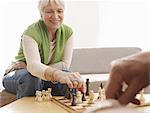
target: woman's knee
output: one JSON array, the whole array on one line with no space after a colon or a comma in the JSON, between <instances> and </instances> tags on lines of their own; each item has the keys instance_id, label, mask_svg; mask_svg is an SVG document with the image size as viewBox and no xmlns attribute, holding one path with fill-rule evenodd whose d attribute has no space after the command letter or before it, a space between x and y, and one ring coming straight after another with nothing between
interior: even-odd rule
<instances>
[{"instance_id":1,"label":"woman's knee","mask_svg":"<svg viewBox=\"0 0 150 113\"><path fill-rule=\"evenodd\" d=\"M5 89L15 92L18 90L21 90L19 89L17 88L21 86L22 86L26 89L32 87L30 86L34 87L34 82L36 81L36 77L34 77L25 69L19 69L21 70L17 70L9 73L5 76L3 77L2 82Z\"/></svg>"},{"instance_id":2,"label":"woman's knee","mask_svg":"<svg viewBox=\"0 0 150 113\"><path fill-rule=\"evenodd\" d=\"M20 77L19 77L17 81L18 85L22 85L23 83L23 86L31 89L37 87L35 86L40 83L38 82L39 80L40 79L30 74L27 70L23 70L23 71L20 70L16 72L17 75L18 73Z\"/></svg>"},{"instance_id":3,"label":"woman's knee","mask_svg":"<svg viewBox=\"0 0 150 113\"><path fill-rule=\"evenodd\" d=\"M16 76L15 71L13 71L9 73L3 77L2 82L4 88L8 91L14 93L16 93L17 89L17 85L18 85L17 81L17 77Z\"/></svg>"},{"instance_id":4,"label":"woman's knee","mask_svg":"<svg viewBox=\"0 0 150 113\"><path fill-rule=\"evenodd\" d=\"M32 96L36 93L35 92L38 88L39 85L40 87L40 79L30 74L29 72L24 71L22 72L18 72L16 73L20 73L22 77L19 79L18 78L17 84L18 82L18 86L17 89L18 87L17 92L17 98L20 98L26 96Z\"/></svg>"}]
</instances>

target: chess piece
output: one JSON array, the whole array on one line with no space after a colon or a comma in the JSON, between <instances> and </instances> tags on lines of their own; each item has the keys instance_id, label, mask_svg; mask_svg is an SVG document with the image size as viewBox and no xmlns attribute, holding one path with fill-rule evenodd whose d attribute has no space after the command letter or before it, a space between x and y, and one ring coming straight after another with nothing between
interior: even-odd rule
<instances>
[{"instance_id":1,"label":"chess piece","mask_svg":"<svg viewBox=\"0 0 150 113\"><path fill-rule=\"evenodd\" d=\"M101 86L100 94L100 98L101 100L105 100L106 98L105 94L105 90L102 83L101 82L100 88Z\"/></svg>"},{"instance_id":2,"label":"chess piece","mask_svg":"<svg viewBox=\"0 0 150 113\"><path fill-rule=\"evenodd\" d=\"M101 99L101 91L102 93L101 89L102 90L101 86L99 86L98 91L98 99Z\"/></svg>"},{"instance_id":3,"label":"chess piece","mask_svg":"<svg viewBox=\"0 0 150 113\"><path fill-rule=\"evenodd\" d=\"M90 84L89 79L88 77L86 80L86 95L89 96L89 88Z\"/></svg>"},{"instance_id":4,"label":"chess piece","mask_svg":"<svg viewBox=\"0 0 150 113\"><path fill-rule=\"evenodd\" d=\"M45 93L45 100L47 101L51 100L52 97L51 92L51 90L53 89L49 88L48 89Z\"/></svg>"},{"instance_id":5,"label":"chess piece","mask_svg":"<svg viewBox=\"0 0 150 113\"><path fill-rule=\"evenodd\" d=\"M74 88L70 88L71 100L72 98L71 102L71 106L76 106L77 103L76 98L76 89Z\"/></svg>"},{"instance_id":6,"label":"chess piece","mask_svg":"<svg viewBox=\"0 0 150 113\"><path fill-rule=\"evenodd\" d=\"M65 97L63 98L71 99L71 97L70 90L68 86L65 86Z\"/></svg>"},{"instance_id":7,"label":"chess piece","mask_svg":"<svg viewBox=\"0 0 150 113\"><path fill-rule=\"evenodd\" d=\"M82 102L82 95L80 91L77 91L76 99L77 103L77 104L81 104Z\"/></svg>"},{"instance_id":8,"label":"chess piece","mask_svg":"<svg viewBox=\"0 0 150 113\"><path fill-rule=\"evenodd\" d=\"M71 106L76 106L77 104L76 97L75 93L72 93L72 97Z\"/></svg>"},{"instance_id":9,"label":"chess piece","mask_svg":"<svg viewBox=\"0 0 150 113\"><path fill-rule=\"evenodd\" d=\"M84 92L80 92L82 93L82 101L86 101L85 94Z\"/></svg>"},{"instance_id":10,"label":"chess piece","mask_svg":"<svg viewBox=\"0 0 150 113\"><path fill-rule=\"evenodd\" d=\"M80 88L78 88L78 91L80 91L82 95L82 101L86 101L86 99L85 94L86 94L85 91L86 93L86 89Z\"/></svg>"},{"instance_id":11,"label":"chess piece","mask_svg":"<svg viewBox=\"0 0 150 113\"><path fill-rule=\"evenodd\" d=\"M52 95L51 94L52 88L48 88L47 93L48 96L51 101Z\"/></svg>"},{"instance_id":12,"label":"chess piece","mask_svg":"<svg viewBox=\"0 0 150 113\"><path fill-rule=\"evenodd\" d=\"M143 104L145 103L144 93L144 89L143 88L140 92L140 103Z\"/></svg>"},{"instance_id":13,"label":"chess piece","mask_svg":"<svg viewBox=\"0 0 150 113\"><path fill-rule=\"evenodd\" d=\"M35 96L35 101L37 101L39 92L38 89L35 94L36 98Z\"/></svg>"},{"instance_id":14,"label":"chess piece","mask_svg":"<svg viewBox=\"0 0 150 113\"><path fill-rule=\"evenodd\" d=\"M102 83L101 83L99 88L98 91L98 99L101 100L105 100L106 96L105 98L105 91Z\"/></svg>"},{"instance_id":15,"label":"chess piece","mask_svg":"<svg viewBox=\"0 0 150 113\"><path fill-rule=\"evenodd\" d=\"M45 96L45 101L49 101L51 99L49 95L49 91L46 91Z\"/></svg>"},{"instance_id":16,"label":"chess piece","mask_svg":"<svg viewBox=\"0 0 150 113\"><path fill-rule=\"evenodd\" d=\"M46 99L46 91L44 90L42 90L42 98L44 102Z\"/></svg>"},{"instance_id":17,"label":"chess piece","mask_svg":"<svg viewBox=\"0 0 150 113\"><path fill-rule=\"evenodd\" d=\"M40 91L36 91L36 96L35 100L39 102L42 102L43 100L42 96L42 92Z\"/></svg>"},{"instance_id":18,"label":"chess piece","mask_svg":"<svg viewBox=\"0 0 150 113\"><path fill-rule=\"evenodd\" d=\"M88 104L93 104L94 102L94 95L95 97L93 90L90 90L89 93L89 99Z\"/></svg>"}]
</instances>

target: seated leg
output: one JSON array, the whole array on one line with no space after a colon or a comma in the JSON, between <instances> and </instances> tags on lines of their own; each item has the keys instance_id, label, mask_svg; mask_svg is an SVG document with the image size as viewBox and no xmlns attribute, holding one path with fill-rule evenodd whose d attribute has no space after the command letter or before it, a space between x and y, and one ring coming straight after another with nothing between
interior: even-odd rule
<instances>
[{"instance_id":1,"label":"seated leg","mask_svg":"<svg viewBox=\"0 0 150 113\"><path fill-rule=\"evenodd\" d=\"M31 75L26 69L21 69L10 73L3 77L3 85L5 89L11 92L16 94L17 98L18 99L25 96L31 96L35 95L35 91L37 90L41 90L43 87L43 81L40 79L36 77Z\"/></svg>"}]
</instances>

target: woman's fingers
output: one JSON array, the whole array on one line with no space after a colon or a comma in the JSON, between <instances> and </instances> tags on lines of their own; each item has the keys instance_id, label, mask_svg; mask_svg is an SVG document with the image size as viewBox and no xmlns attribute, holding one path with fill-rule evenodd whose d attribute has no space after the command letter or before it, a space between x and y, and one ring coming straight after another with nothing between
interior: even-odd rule
<instances>
[{"instance_id":1,"label":"woman's fingers","mask_svg":"<svg viewBox=\"0 0 150 113\"><path fill-rule=\"evenodd\" d=\"M80 73L76 72L72 72L74 73L69 73L68 72L69 76L67 76L65 80L67 84L70 88L81 88L82 87L84 82L83 81L82 76L81 78Z\"/></svg>"},{"instance_id":2,"label":"woman's fingers","mask_svg":"<svg viewBox=\"0 0 150 113\"><path fill-rule=\"evenodd\" d=\"M69 88L73 88L74 87L72 82L69 80L68 79L67 84Z\"/></svg>"},{"instance_id":3,"label":"woman's fingers","mask_svg":"<svg viewBox=\"0 0 150 113\"><path fill-rule=\"evenodd\" d=\"M73 75L75 79L74 83L76 88L81 88L83 84L83 80L82 77L81 77L79 72L74 72Z\"/></svg>"}]
</instances>

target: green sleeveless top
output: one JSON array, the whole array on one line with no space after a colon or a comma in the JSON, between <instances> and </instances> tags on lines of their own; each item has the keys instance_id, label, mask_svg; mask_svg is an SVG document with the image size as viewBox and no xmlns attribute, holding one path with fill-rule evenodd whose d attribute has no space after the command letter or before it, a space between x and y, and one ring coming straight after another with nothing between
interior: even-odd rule
<instances>
[{"instance_id":1,"label":"green sleeveless top","mask_svg":"<svg viewBox=\"0 0 150 113\"><path fill-rule=\"evenodd\" d=\"M39 21L33 24L26 29L28 30L25 30L23 34L31 37L37 42L38 46L41 59L41 62L45 64L49 64L49 63L51 64L56 63L62 60L63 55L65 46L66 43L69 38L73 33L72 29L69 27L63 24L57 29L56 34L56 44L54 52L51 58L51 59L50 63L48 60L50 48L51 47L49 38L48 31L46 27L46 26L42 20L39 20ZM19 51L17 56L15 57L16 61L22 61L26 62L26 61L23 51L22 45L21 43Z\"/></svg>"}]
</instances>

